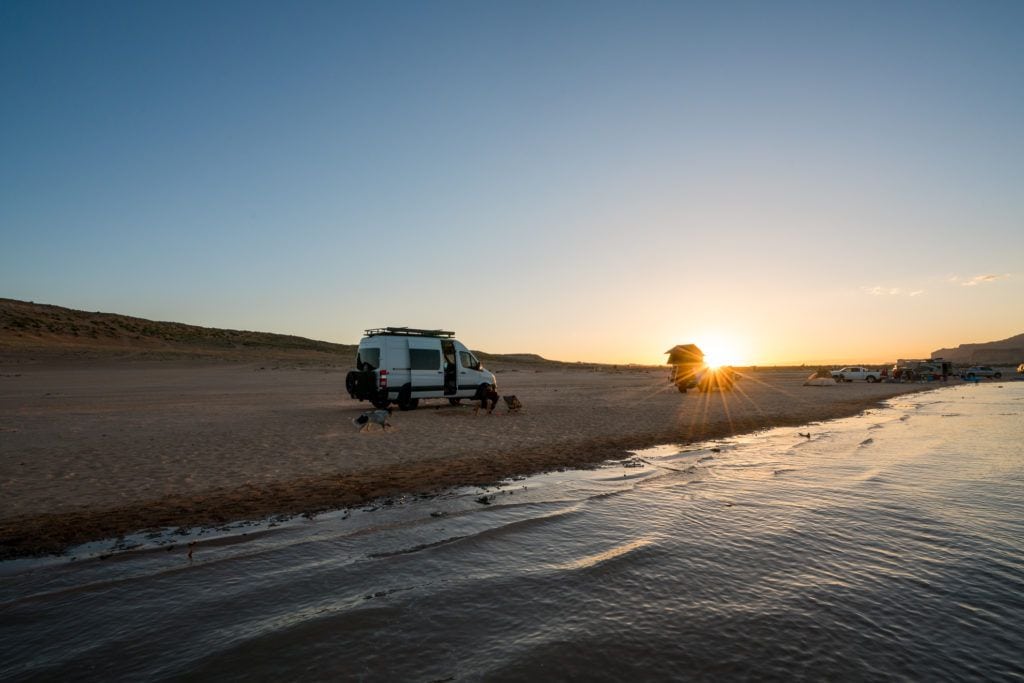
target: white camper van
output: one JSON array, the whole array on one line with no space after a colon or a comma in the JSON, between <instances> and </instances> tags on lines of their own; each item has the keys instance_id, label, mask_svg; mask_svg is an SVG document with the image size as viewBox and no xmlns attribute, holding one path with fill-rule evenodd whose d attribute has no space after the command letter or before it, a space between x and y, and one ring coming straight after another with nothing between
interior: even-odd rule
<instances>
[{"instance_id":1,"label":"white camper van","mask_svg":"<svg viewBox=\"0 0 1024 683\"><path fill-rule=\"evenodd\" d=\"M388 327L367 330L358 347L355 370L349 372L346 378L346 389L352 398L369 401L378 408L385 408L395 402L402 411L416 409L420 399L446 398L455 405L461 400L479 397L482 391L497 385L494 375L483 368L480 362L467 347L454 338L454 332L441 330L427 330L402 327Z\"/></svg>"}]
</instances>

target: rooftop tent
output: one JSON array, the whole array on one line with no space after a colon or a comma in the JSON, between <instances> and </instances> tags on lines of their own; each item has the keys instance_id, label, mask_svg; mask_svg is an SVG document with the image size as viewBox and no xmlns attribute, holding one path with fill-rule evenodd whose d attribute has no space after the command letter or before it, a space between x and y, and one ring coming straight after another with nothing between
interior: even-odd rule
<instances>
[{"instance_id":1,"label":"rooftop tent","mask_svg":"<svg viewBox=\"0 0 1024 683\"><path fill-rule=\"evenodd\" d=\"M671 365L690 364L695 363L699 364L704 362L704 354L695 344L686 344L684 345L677 345L665 352L669 357L666 363Z\"/></svg>"}]
</instances>

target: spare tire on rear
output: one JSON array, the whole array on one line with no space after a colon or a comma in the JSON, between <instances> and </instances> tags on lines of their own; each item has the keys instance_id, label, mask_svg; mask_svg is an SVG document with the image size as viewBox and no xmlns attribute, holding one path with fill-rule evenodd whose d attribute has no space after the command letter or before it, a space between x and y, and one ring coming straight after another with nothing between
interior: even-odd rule
<instances>
[{"instance_id":1,"label":"spare tire on rear","mask_svg":"<svg viewBox=\"0 0 1024 683\"><path fill-rule=\"evenodd\" d=\"M377 380L375 373L372 371L351 371L347 373L345 382L346 389L351 397L360 400L373 400L378 397Z\"/></svg>"}]
</instances>

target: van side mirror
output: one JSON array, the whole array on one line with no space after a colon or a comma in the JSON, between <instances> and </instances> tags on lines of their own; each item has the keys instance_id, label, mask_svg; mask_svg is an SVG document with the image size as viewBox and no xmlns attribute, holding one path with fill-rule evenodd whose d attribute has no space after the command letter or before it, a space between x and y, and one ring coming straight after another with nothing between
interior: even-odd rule
<instances>
[{"instance_id":1,"label":"van side mirror","mask_svg":"<svg viewBox=\"0 0 1024 683\"><path fill-rule=\"evenodd\" d=\"M474 369L478 371L483 369L482 363L483 362L477 361L474 367Z\"/></svg>"}]
</instances>

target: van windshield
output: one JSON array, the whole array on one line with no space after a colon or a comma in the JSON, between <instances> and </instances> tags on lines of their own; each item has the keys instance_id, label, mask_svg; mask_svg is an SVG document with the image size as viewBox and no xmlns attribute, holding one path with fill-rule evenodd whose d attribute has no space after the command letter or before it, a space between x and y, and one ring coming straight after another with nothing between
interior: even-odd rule
<instances>
[{"instance_id":1,"label":"van windshield","mask_svg":"<svg viewBox=\"0 0 1024 683\"><path fill-rule=\"evenodd\" d=\"M378 368L380 363L380 348L365 347L360 349L357 353L356 364L357 369L362 370L373 370Z\"/></svg>"}]
</instances>

